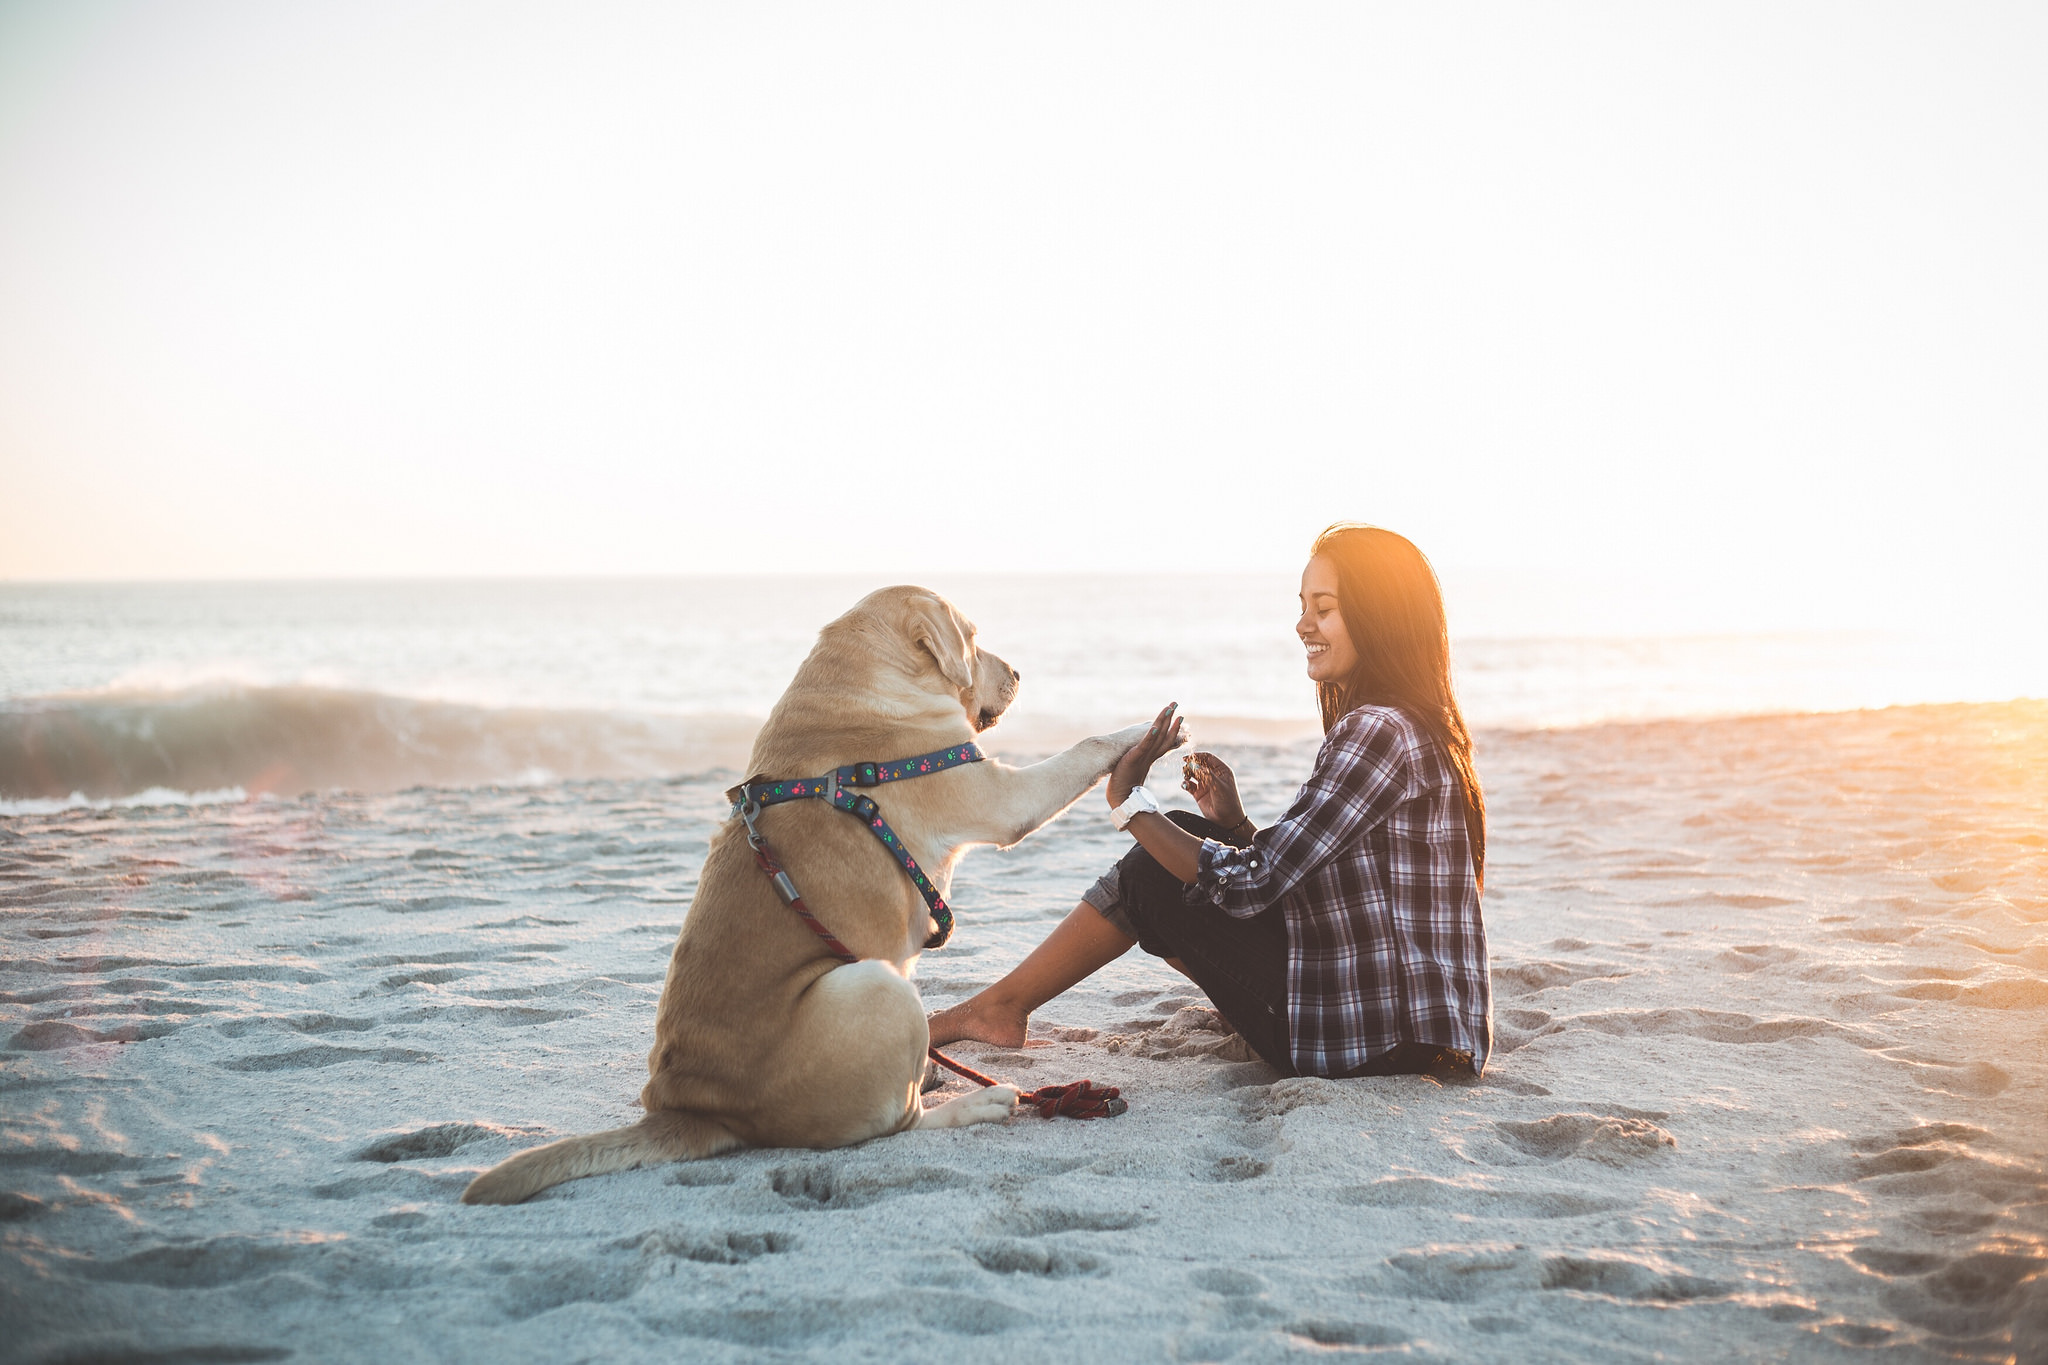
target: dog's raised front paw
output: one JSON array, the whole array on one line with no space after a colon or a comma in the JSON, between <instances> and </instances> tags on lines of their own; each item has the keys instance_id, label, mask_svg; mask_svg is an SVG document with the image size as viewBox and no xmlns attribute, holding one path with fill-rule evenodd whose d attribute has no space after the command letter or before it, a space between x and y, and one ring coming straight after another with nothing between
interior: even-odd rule
<instances>
[{"instance_id":1,"label":"dog's raised front paw","mask_svg":"<svg viewBox=\"0 0 2048 1365\"><path fill-rule=\"evenodd\" d=\"M1150 732L1150 725L1145 722L1139 722L1099 738L1108 742L1119 757L1145 738Z\"/></svg>"}]
</instances>

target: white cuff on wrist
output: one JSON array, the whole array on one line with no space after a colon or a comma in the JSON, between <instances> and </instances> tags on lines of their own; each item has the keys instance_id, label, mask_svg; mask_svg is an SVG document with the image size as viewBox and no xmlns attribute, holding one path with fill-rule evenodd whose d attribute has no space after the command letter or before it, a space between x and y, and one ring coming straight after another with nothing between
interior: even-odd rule
<instances>
[{"instance_id":1,"label":"white cuff on wrist","mask_svg":"<svg viewBox=\"0 0 2048 1365\"><path fill-rule=\"evenodd\" d=\"M1112 810L1110 816L1114 827L1120 831L1125 829L1136 814L1146 812L1159 813L1161 808L1146 788L1139 786L1133 788L1123 803Z\"/></svg>"}]
</instances>

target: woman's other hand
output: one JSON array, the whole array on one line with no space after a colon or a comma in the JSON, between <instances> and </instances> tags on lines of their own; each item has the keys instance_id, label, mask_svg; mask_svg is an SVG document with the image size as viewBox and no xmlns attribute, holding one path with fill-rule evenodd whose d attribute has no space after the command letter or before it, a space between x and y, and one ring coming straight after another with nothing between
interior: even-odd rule
<instances>
[{"instance_id":1,"label":"woman's other hand","mask_svg":"<svg viewBox=\"0 0 2048 1365\"><path fill-rule=\"evenodd\" d=\"M1216 755L1199 750L1186 759L1182 787L1194 796L1204 817L1227 829L1234 829L1246 819L1232 769Z\"/></svg>"},{"instance_id":2,"label":"woman's other hand","mask_svg":"<svg viewBox=\"0 0 2048 1365\"><path fill-rule=\"evenodd\" d=\"M1181 719L1175 715L1178 703L1169 703L1159 714L1145 736L1118 760L1109 775L1108 798L1111 809L1121 806L1134 788L1143 784L1153 764L1163 755L1185 743Z\"/></svg>"}]
</instances>

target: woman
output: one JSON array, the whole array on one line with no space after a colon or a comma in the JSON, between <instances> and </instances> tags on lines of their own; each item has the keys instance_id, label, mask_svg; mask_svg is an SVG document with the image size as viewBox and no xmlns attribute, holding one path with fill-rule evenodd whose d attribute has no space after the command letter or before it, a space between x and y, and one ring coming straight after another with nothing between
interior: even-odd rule
<instances>
[{"instance_id":1,"label":"woman","mask_svg":"<svg viewBox=\"0 0 2048 1365\"><path fill-rule=\"evenodd\" d=\"M1335 1077L1413 1073L1476 1075L1490 1046L1490 986L1480 902L1485 844L1483 795L1472 764L1470 739L1451 690L1446 622L1435 573L1410 541L1379 528L1339 523L1318 536L1302 578L1297 626L1326 734L1310 778L1279 823L1258 831L1244 815L1230 768L1212 754L1195 754L1185 783L1204 815L1162 814L1142 784L1154 761L1183 742L1173 704L1113 770L1107 788L1113 820L1139 843L1017 968L978 995L930 1018L934 1046L965 1038L1021 1047L1030 1012L1137 945L1186 973L1261 1057L1283 1073Z\"/></svg>"}]
</instances>

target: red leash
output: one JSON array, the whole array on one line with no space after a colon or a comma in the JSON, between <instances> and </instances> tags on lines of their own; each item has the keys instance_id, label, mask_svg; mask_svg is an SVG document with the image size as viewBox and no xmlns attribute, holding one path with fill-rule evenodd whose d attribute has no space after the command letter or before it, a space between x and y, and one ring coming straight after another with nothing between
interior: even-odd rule
<instances>
[{"instance_id":1,"label":"red leash","mask_svg":"<svg viewBox=\"0 0 2048 1365\"><path fill-rule=\"evenodd\" d=\"M1116 1086L1099 1086L1088 1079L1074 1082L1050 1085L1020 1094L1019 1103L1036 1109L1042 1118L1061 1116L1083 1120L1120 1115L1129 1107ZM805 906L792 878L781 866L754 825L753 814L742 811L757 866L768 877L780 897L822 941L831 955L849 965L860 960ZM951 1059L934 1047L928 1054L935 1063L986 1088L999 1084L995 1079Z\"/></svg>"},{"instance_id":2,"label":"red leash","mask_svg":"<svg viewBox=\"0 0 2048 1365\"><path fill-rule=\"evenodd\" d=\"M1041 1117L1049 1118L1059 1116L1082 1119L1118 1116L1129 1108L1121 1097L1119 1087L1098 1085L1087 1079L1075 1082L1050 1085L1020 1094L1019 1103L1037 1108ZM997 1080L953 1060L934 1047L927 1053L937 1064L985 1087L997 1085Z\"/></svg>"}]
</instances>

